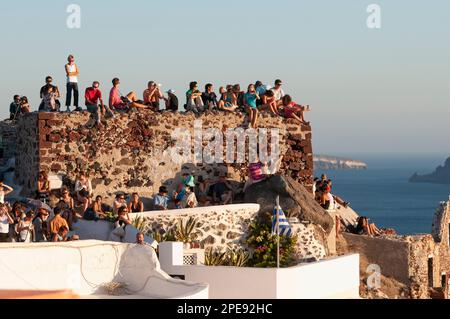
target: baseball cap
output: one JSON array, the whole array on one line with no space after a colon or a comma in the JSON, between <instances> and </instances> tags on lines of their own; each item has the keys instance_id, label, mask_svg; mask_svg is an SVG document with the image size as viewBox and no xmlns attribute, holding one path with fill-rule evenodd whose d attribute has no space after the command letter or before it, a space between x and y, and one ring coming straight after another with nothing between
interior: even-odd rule
<instances>
[{"instance_id":1,"label":"baseball cap","mask_svg":"<svg viewBox=\"0 0 450 319\"><path fill-rule=\"evenodd\" d=\"M176 91L172 89L168 89L170 90L166 91L166 93L174 94L175 92Z\"/></svg>"}]
</instances>

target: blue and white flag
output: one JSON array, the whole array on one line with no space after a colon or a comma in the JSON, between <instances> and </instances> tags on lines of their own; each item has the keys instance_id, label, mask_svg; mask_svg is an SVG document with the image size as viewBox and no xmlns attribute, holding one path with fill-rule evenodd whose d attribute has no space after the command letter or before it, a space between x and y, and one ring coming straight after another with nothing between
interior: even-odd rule
<instances>
[{"instance_id":1,"label":"blue and white flag","mask_svg":"<svg viewBox=\"0 0 450 319\"><path fill-rule=\"evenodd\" d=\"M277 233L277 216L278 214L279 234L281 236L292 237L293 234L292 229L285 215L285 214L279 205L277 204L274 209L273 213L272 230L272 235L276 235Z\"/></svg>"}]
</instances>

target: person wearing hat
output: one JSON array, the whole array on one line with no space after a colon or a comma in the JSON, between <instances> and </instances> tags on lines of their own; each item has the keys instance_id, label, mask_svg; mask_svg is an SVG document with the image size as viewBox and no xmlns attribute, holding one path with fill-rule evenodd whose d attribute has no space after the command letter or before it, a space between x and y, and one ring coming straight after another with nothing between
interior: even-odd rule
<instances>
[{"instance_id":1,"label":"person wearing hat","mask_svg":"<svg viewBox=\"0 0 450 319\"><path fill-rule=\"evenodd\" d=\"M175 203L178 208L183 207L179 205L182 203L184 203L188 194L187 188L190 188L191 191L194 192L195 184L195 180L193 176L187 173L183 173L183 180L181 184L179 186L177 190L178 191L174 193L174 199Z\"/></svg>"},{"instance_id":2,"label":"person wearing hat","mask_svg":"<svg viewBox=\"0 0 450 319\"><path fill-rule=\"evenodd\" d=\"M166 105L166 111L177 112L179 107L179 103L178 98L175 94L175 92L173 89L169 89L166 93L168 94L167 99L165 96L164 98Z\"/></svg>"}]
</instances>

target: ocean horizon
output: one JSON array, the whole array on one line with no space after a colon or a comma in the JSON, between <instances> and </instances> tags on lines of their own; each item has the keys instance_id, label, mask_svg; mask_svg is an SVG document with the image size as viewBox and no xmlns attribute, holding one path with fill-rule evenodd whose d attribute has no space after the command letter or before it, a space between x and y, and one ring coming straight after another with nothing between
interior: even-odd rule
<instances>
[{"instance_id":1,"label":"ocean horizon","mask_svg":"<svg viewBox=\"0 0 450 319\"><path fill-rule=\"evenodd\" d=\"M350 202L350 206L360 215L368 216L378 227L387 228L393 228L401 235L409 235L431 233L433 217L440 202L448 200L450 193L450 185L422 183L409 183L409 179L416 171L420 174L433 172L437 166L443 164L449 155L434 154L430 155L413 154L397 155L390 155L338 154L338 156L365 161L368 165L368 170L315 170L315 176L319 176L323 173L327 174L328 178L333 180L333 193Z\"/></svg>"}]
</instances>

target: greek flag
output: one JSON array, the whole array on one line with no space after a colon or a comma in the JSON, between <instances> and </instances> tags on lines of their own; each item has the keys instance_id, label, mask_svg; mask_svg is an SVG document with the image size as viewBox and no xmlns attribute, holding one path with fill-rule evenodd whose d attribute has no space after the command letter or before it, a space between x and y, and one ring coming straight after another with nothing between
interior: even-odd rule
<instances>
[{"instance_id":1,"label":"greek flag","mask_svg":"<svg viewBox=\"0 0 450 319\"><path fill-rule=\"evenodd\" d=\"M272 235L276 235L277 233L277 216L278 214L279 231L279 235L281 236L292 237L293 234L292 229L285 215L285 214L279 205L277 199L277 207L276 205L273 212L272 231Z\"/></svg>"}]
</instances>

